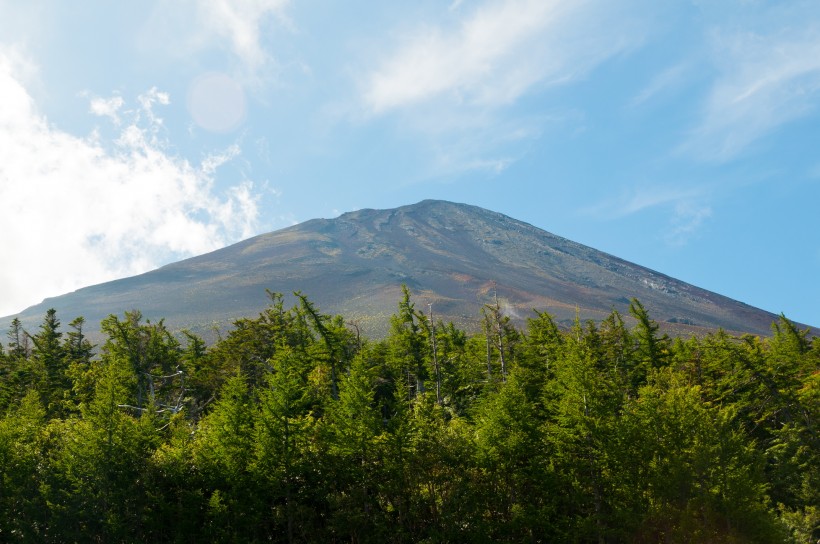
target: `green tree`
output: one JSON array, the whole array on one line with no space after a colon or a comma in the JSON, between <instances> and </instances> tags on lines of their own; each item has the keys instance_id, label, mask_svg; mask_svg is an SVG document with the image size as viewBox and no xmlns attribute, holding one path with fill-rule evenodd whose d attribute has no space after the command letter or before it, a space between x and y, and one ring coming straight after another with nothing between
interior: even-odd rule
<instances>
[{"instance_id":1,"label":"green tree","mask_svg":"<svg viewBox=\"0 0 820 544\"><path fill-rule=\"evenodd\" d=\"M554 450L553 462L558 473L557 478L566 495L559 506L565 534L575 534L580 541L604 541L611 536L616 523L612 519L612 488L610 459L617 448L617 418L622 397L620 388L602 364L599 337L593 325L588 324L585 330L577 320L566 340L556 364L554 379L546 384L545 390L548 419L546 426L548 441Z\"/></svg>"},{"instance_id":2,"label":"green tree","mask_svg":"<svg viewBox=\"0 0 820 544\"><path fill-rule=\"evenodd\" d=\"M84 332L85 322L84 317L77 317L69 324L70 330L66 333L63 343L63 348L66 367L66 375L71 385L71 402L63 406L68 411L73 410L81 404L88 404L93 397L94 385L100 368L92 363L95 347L86 336Z\"/></svg>"},{"instance_id":3,"label":"green tree","mask_svg":"<svg viewBox=\"0 0 820 544\"><path fill-rule=\"evenodd\" d=\"M439 321L435 329L437 359L440 374L442 402L453 414L464 415L467 407L479 394L482 381L481 367L469 356L467 348L468 338L467 334L450 322L446 324Z\"/></svg>"},{"instance_id":4,"label":"green tree","mask_svg":"<svg viewBox=\"0 0 820 544\"><path fill-rule=\"evenodd\" d=\"M632 337L624 322L623 318L619 312L613 310L607 318L601 322L598 332L600 340L600 352L599 359L602 369L621 389L623 394L627 396L630 392L631 380L635 366Z\"/></svg>"},{"instance_id":5,"label":"green tree","mask_svg":"<svg viewBox=\"0 0 820 544\"><path fill-rule=\"evenodd\" d=\"M14 369L11 363L10 357L7 356L2 343L0 343L0 414L3 413L16 393L16 389L13 383Z\"/></svg>"},{"instance_id":6,"label":"green tree","mask_svg":"<svg viewBox=\"0 0 820 544\"><path fill-rule=\"evenodd\" d=\"M70 387L69 381L66 373L67 367L66 353L61 341L60 322L56 315L56 310L52 308L48 310L37 334L30 337L34 345L31 358L31 362L35 375L39 376L38 385L42 400L48 411L49 415L57 415L63 412L63 402L67 399Z\"/></svg>"},{"instance_id":7,"label":"green tree","mask_svg":"<svg viewBox=\"0 0 820 544\"><path fill-rule=\"evenodd\" d=\"M8 341L7 345L10 356L19 359L27 359L30 355L29 335L25 331L19 318L15 317L10 324L10 328L7 334Z\"/></svg>"},{"instance_id":8,"label":"green tree","mask_svg":"<svg viewBox=\"0 0 820 544\"><path fill-rule=\"evenodd\" d=\"M184 372L181 371L182 351L180 344L166 328L163 319L156 323L142 322L142 314L138 311L125 312L123 321L112 314L102 321L101 329L108 337L102 348L102 360L104 364L118 365L123 363L127 367L124 371L134 376L135 380L132 396L127 402L138 416L144 414L150 404L154 410L159 410L167 415L179 412L183 407L181 403L185 398Z\"/></svg>"},{"instance_id":9,"label":"green tree","mask_svg":"<svg viewBox=\"0 0 820 544\"><path fill-rule=\"evenodd\" d=\"M623 431L630 449L617 474L634 474L638 476L619 492L638 494L645 502L634 507L646 513L637 532L629 537L634 541L654 542L663 537L674 541L747 542L771 542L778 536L772 518L765 508L766 488L753 446L741 431L733 426L731 411L723 410L703 401L699 386L688 386L686 376L669 369L650 371L648 384L640 389L639 398L628 406L625 414ZM629 467L636 462L641 468Z\"/></svg>"},{"instance_id":10,"label":"green tree","mask_svg":"<svg viewBox=\"0 0 820 544\"><path fill-rule=\"evenodd\" d=\"M331 521L334 530L343 538L353 541L384 541L386 535L379 532L377 521L378 503L375 489L378 483L376 462L378 453L376 441L383 428L380 414L375 404L372 376L364 358L358 357L352 362L349 374L340 382L339 401L331 401L324 418L324 431L327 443L331 475L336 484L331 489L330 501L334 504L334 515Z\"/></svg>"},{"instance_id":11,"label":"green tree","mask_svg":"<svg viewBox=\"0 0 820 544\"><path fill-rule=\"evenodd\" d=\"M550 541L556 538L552 513L555 509L554 497L557 490L549 465L553 453L543 434L543 423L538 408L529 399L515 369L497 392L491 393L482 400L475 415L476 458L482 474L481 487L486 498L484 515L488 541Z\"/></svg>"},{"instance_id":12,"label":"green tree","mask_svg":"<svg viewBox=\"0 0 820 544\"><path fill-rule=\"evenodd\" d=\"M213 386L216 390L226 379L239 373L244 375L252 389L262 384L263 378L270 369L269 361L273 358L277 351L284 346L294 347L303 346L309 333L306 324L293 311L284 309L283 294L267 291L270 302L267 308L261 312L256 319L244 318L235 321L233 330L210 350L210 379L214 382Z\"/></svg>"},{"instance_id":13,"label":"green tree","mask_svg":"<svg viewBox=\"0 0 820 544\"><path fill-rule=\"evenodd\" d=\"M32 542L45 540L47 528L45 525L47 508L40 493L40 487L43 483L41 469L43 463L42 450L42 437L46 420L46 413L38 393L32 390L27 393L12 411L0 420L0 540L11 542L15 541Z\"/></svg>"},{"instance_id":14,"label":"green tree","mask_svg":"<svg viewBox=\"0 0 820 544\"><path fill-rule=\"evenodd\" d=\"M515 349L520 340L520 336L508 316L503 314L497 294L494 293L494 304L486 304L482 307L483 323L483 329L486 343L487 357L487 376L488 382L493 382L496 371L501 382L506 381L509 370L514 361L515 355Z\"/></svg>"},{"instance_id":15,"label":"green tree","mask_svg":"<svg viewBox=\"0 0 820 544\"><path fill-rule=\"evenodd\" d=\"M252 454L255 448L255 425L258 409L250 395L246 376L236 375L226 381L212 410L200 420L192 447L192 454L195 465L200 473L205 488L207 508L203 530L208 538L215 541L235 539L242 535L253 535L260 522L260 512L253 492L256 488L251 472Z\"/></svg>"},{"instance_id":16,"label":"green tree","mask_svg":"<svg viewBox=\"0 0 820 544\"><path fill-rule=\"evenodd\" d=\"M310 459L307 455L307 442L312 422L309 412L311 402L304 363L298 360L298 354L291 351L280 351L275 358L273 370L267 377L267 387L260 391L260 412L256 422L255 453L255 465L252 470L263 487L270 503L271 520L267 529L269 537L284 533L289 543L294 542L297 526L307 525L312 521L307 515L309 508L300 508L301 501L307 490L303 487L311 471L308 463Z\"/></svg>"},{"instance_id":17,"label":"green tree","mask_svg":"<svg viewBox=\"0 0 820 544\"><path fill-rule=\"evenodd\" d=\"M18 318L14 318L7 333L8 342L7 347L8 351L0 361L0 366L3 376L3 380L0 384L0 410L4 411L7 407L16 405L23 397L29 389L35 385L35 376L29 359L31 351L29 337Z\"/></svg>"},{"instance_id":18,"label":"green tree","mask_svg":"<svg viewBox=\"0 0 820 544\"><path fill-rule=\"evenodd\" d=\"M144 522L150 507L146 485L148 468L152 454L159 442L158 423L150 410L139 420L124 407L137 379L126 365L108 361L103 365L95 387L94 399L87 405L81 406L81 417L52 421L50 425L49 466L47 483L43 487L50 514L49 524L55 541L81 541L91 534L104 541L119 542L145 534Z\"/></svg>"},{"instance_id":19,"label":"green tree","mask_svg":"<svg viewBox=\"0 0 820 544\"><path fill-rule=\"evenodd\" d=\"M68 364L75 364L88 365L91 361L93 354L94 346L84 333L85 321L84 317L77 317L68 325L71 329L66 333L63 348Z\"/></svg>"},{"instance_id":20,"label":"green tree","mask_svg":"<svg viewBox=\"0 0 820 544\"><path fill-rule=\"evenodd\" d=\"M428 327L425 316L417 312L412 301L409 289L403 284L402 289L403 296L398 306L398 313L392 316L390 321L391 327L387 341L390 348L390 359L395 371L408 386L409 390L408 397L412 398L425 392L426 388L425 383L429 376L428 368L426 363L431 346L424 334L424 329Z\"/></svg>"},{"instance_id":21,"label":"green tree","mask_svg":"<svg viewBox=\"0 0 820 544\"><path fill-rule=\"evenodd\" d=\"M635 349L634 353L635 361L632 369L631 382L634 389L636 389L645 382L649 369L658 368L666 364L669 353L669 339L666 335L658 337L659 326L649 316L645 308L638 300L633 298L630 304L630 314L637 320L637 324L633 331L633 335L635 342Z\"/></svg>"},{"instance_id":22,"label":"green tree","mask_svg":"<svg viewBox=\"0 0 820 544\"><path fill-rule=\"evenodd\" d=\"M301 308L310 320L322 341L323 350L318 353L314 350L314 356L327 365L329 369L332 399L338 399L338 377L341 367L350 357L350 338L343 326L338 322L334 328L330 317L320 313L313 303L309 301L307 297L299 292L293 294L299 299Z\"/></svg>"}]
</instances>

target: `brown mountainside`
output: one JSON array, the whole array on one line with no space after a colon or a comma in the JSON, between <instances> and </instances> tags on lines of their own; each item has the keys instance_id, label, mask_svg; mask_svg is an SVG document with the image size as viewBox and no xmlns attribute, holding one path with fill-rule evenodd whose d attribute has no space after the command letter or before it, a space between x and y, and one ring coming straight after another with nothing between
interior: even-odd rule
<instances>
[{"instance_id":1,"label":"brown mountainside","mask_svg":"<svg viewBox=\"0 0 820 544\"><path fill-rule=\"evenodd\" d=\"M546 310L562 322L571 323L577 314L583 319L602 319L614 309L627 314L631 297L639 298L654 319L671 331L687 334L720 327L730 331L768 334L775 315L691 285L552 234L515 219L474 206L429 200L391 210L360 210L332 219L317 219L255 237L208 254L181 261L141 275L84 288L28 308L19 316L29 330L36 328L48 308L54 307L65 324L75 316L84 315L91 330L107 315L137 308L150 320L164 318L171 329L188 328L202 334L241 316L254 316L267 305L266 289L286 294L292 302L291 292L301 290L325 313L342 314L372 336L382 335L399 301L402 283L410 286L417 308L427 310L430 303L437 317L472 330L478 328L481 305L492 301L496 292L505 311L517 320L532 316L532 309ZM6 328L9 318L0 319L0 328Z\"/></svg>"}]
</instances>

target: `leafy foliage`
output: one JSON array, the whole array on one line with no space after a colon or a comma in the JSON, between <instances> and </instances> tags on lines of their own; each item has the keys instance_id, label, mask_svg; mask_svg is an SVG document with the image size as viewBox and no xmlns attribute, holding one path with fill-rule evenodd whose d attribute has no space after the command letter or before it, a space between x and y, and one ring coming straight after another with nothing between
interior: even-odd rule
<instances>
[{"instance_id":1,"label":"leafy foliage","mask_svg":"<svg viewBox=\"0 0 820 544\"><path fill-rule=\"evenodd\" d=\"M820 404L820 343L782 316L769 338L734 338L721 331L699 338L667 338L638 301L632 301L629 318L614 312L600 323L585 322L563 331L547 313L537 313L518 331L496 303L485 308L483 333L472 335L417 310L406 287L386 339L364 340L338 316L326 316L300 292L294 308L284 308L282 295L269 292L270 306L256 318L239 319L228 336L209 346L192 333L171 334L162 322L145 322L136 310L102 321L106 339L97 353L83 334L83 318L74 319L65 333L52 309L34 336L14 324L0 357L0 541L201 542L815 542L820 536L820 448L816 429Z\"/></svg>"}]
</instances>

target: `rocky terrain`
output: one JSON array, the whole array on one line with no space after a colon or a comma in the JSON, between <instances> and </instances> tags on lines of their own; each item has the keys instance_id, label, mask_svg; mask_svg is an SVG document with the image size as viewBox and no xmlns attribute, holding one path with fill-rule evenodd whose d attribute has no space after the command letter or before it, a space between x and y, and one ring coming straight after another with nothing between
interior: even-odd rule
<instances>
[{"instance_id":1,"label":"rocky terrain","mask_svg":"<svg viewBox=\"0 0 820 544\"><path fill-rule=\"evenodd\" d=\"M720 327L736 333L768 334L775 315L560 237L504 215L473 206L428 200L390 210L365 209L330 219L317 219L256 237L207 254L168 265L145 274L93 286L47 300L22 312L19 317L30 331L37 326L48 308L56 308L64 323L81 314L92 331L105 316L137 308L150 320L164 318L171 329L188 328L201 334L228 326L237 317L256 315L268 302L265 289L285 294L291 302L294 290L306 293L324 313L342 314L369 335L379 336L397 304L403 283L411 289L418 308L432 309L436 317L475 331L479 326L482 305L498 300L505 313L522 322L535 309L549 312L559 321L569 325L577 315L582 319L602 319L614 309L627 315L630 298L637 297L665 330L686 335ZM3 318L0 327L5 328L11 318Z\"/></svg>"}]
</instances>

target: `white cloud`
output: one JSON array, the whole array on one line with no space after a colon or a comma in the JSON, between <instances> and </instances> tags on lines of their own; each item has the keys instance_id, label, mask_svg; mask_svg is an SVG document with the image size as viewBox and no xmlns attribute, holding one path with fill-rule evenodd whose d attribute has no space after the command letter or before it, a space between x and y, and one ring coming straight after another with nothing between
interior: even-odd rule
<instances>
[{"instance_id":1,"label":"white cloud","mask_svg":"<svg viewBox=\"0 0 820 544\"><path fill-rule=\"evenodd\" d=\"M652 186L643 186L624 192L617 197L600 202L584 209L583 214L610 219L624 217L652 208L694 199L701 195L702 191L694 188L684 189L674 187Z\"/></svg>"},{"instance_id":2,"label":"white cloud","mask_svg":"<svg viewBox=\"0 0 820 544\"><path fill-rule=\"evenodd\" d=\"M709 199L706 189L698 187L683 188L666 185L644 185L623 193L618 197L603 201L581 211L585 215L607 220L616 219L656 209L662 210L668 219L667 225L657 228L664 242L670 246L684 246L698 233L705 223L712 215L712 207L707 203Z\"/></svg>"},{"instance_id":3,"label":"white cloud","mask_svg":"<svg viewBox=\"0 0 820 544\"><path fill-rule=\"evenodd\" d=\"M13 62L0 50L0 231L4 232L4 266L0 268L0 315L10 314L42 299L87 285L149 270L167 261L215 249L227 243L253 234L257 219L257 205L250 182L240 184L221 195L215 190L213 177L219 165L239 154L238 148L229 148L223 155L206 158L201 165L194 165L167 152L161 136L162 119L155 109L169 102L169 96L153 88L138 98L138 106L128 112L118 98L91 100L91 110L98 114L123 117L119 138L105 147L92 138L79 138L54 127L38 112L34 102L15 74Z\"/></svg>"},{"instance_id":4,"label":"white cloud","mask_svg":"<svg viewBox=\"0 0 820 544\"><path fill-rule=\"evenodd\" d=\"M108 98L95 97L90 100L89 112L93 114L102 117L109 117L115 124L119 125L120 122L119 113L124 104L124 100L120 95Z\"/></svg>"},{"instance_id":5,"label":"white cloud","mask_svg":"<svg viewBox=\"0 0 820 544\"><path fill-rule=\"evenodd\" d=\"M696 203L692 201L683 201L677 203L668 228L664 235L664 239L668 245L675 246L683 246L696 234L706 220L712 216L712 210L710 206Z\"/></svg>"},{"instance_id":6,"label":"white cloud","mask_svg":"<svg viewBox=\"0 0 820 544\"><path fill-rule=\"evenodd\" d=\"M581 211L585 215L608 220L621 218L658 208L669 211L667 226L658 229L666 243L671 246L683 246L694 236L712 214L712 208L706 203L707 197L706 192L701 188L683 188L655 185L657 186L642 186L623 193L619 197L600 202Z\"/></svg>"},{"instance_id":7,"label":"white cloud","mask_svg":"<svg viewBox=\"0 0 820 544\"><path fill-rule=\"evenodd\" d=\"M593 1L563 2L556 0L508 0L487 2L464 16L454 28L440 27L414 28L393 52L373 71L364 78L363 100L370 112L377 114L443 97L452 104L492 107L510 104L535 87L559 85L581 77L604 60L638 43L641 35L616 13L608 2Z\"/></svg>"},{"instance_id":8,"label":"white cloud","mask_svg":"<svg viewBox=\"0 0 820 544\"><path fill-rule=\"evenodd\" d=\"M716 32L713 42L713 53L719 74L704 106L702 120L682 148L709 160L727 160L735 157L756 141L789 122L815 112L820 102L820 26L796 21L786 29L772 34L744 32Z\"/></svg>"},{"instance_id":9,"label":"white cloud","mask_svg":"<svg viewBox=\"0 0 820 544\"><path fill-rule=\"evenodd\" d=\"M283 10L288 4L288 0L198 0L197 9L204 27L226 42L231 51L252 71L257 70L270 59L261 42L261 26L267 16L276 15L283 17Z\"/></svg>"},{"instance_id":10,"label":"white cloud","mask_svg":"<svg viewBox=\"0 0 820 544\"><path fill-rule=\"evenodd\" d=\"M229 65L226 70L244 85L256 85L267 79L274 60L266 45L266 33L272 31L270 23L274 21L281 27L293 30L293 25L285 13L290 0L159 0L141 30L139 40L142 47L166 58L170 56L177 62L191 63L192 57L215 51L224 51L228 53Z\"/></svg>"},{"instance_id":11,"label":"white cloud","mask_svg":"<svg viewBox=\"0 0 820 544\"><path fill-rule=\"evenodd\" d=\"M637 107L649 101L661 93L677 86L683 82L688 74L690 67L684 64L677 64L664 70L651 79L648 85L641 90L631 101L631 107Z\"/></svg>"},{"instance_id":12,"label":"white cloud","mask_svg":"<svg viewBox=\"0 0 820 544\"><path fill-rule=\"evenodd\" d=\"M393 45L374 47L376 58L371 58L359 75L359 108L365 119L390 116L400 130L421 136L432 158L428 177L447 176L479 170L492 174L500 172L527 152L528 143L543 134L546 124L571 133L575 127L565 126L580 115L575 111L561 111L544 100L524 113L519 106L524 98L583 79L601 63L640 44L646 32L643 13L636 17L641 1L629 6L607 0L583 0L571 2L556 0L486 0L482 2L451 4L442 18L446 22L434 24L409 23L402 29L392 29L390 34L398 36Z\"/></svg>"}]
</instances>

